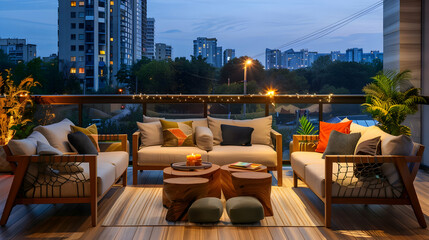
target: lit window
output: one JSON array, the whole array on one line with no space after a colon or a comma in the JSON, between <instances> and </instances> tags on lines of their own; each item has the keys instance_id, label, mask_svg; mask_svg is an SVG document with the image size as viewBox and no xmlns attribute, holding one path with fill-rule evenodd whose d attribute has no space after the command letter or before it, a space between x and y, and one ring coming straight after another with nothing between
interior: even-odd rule
<instances>
[{"instance_id":1,"label":"lit window","mask_svg":"<svg viewBox=\"0 0 429 240\"><path fill-rule=\"evenodd\" d=\"M81 74L85 73L85 69L83 68L79 68L79 73Z\"/></svg>"},{"instance_id":2,"label":"lit window","mask_svg":"<svg viewBox=\"0 0 429 240\"><path fill-rule=\"evenodd\" d=\"M103 69L101 69L100 74L102 77L104 73Z\"/></svg>"},{"instance_id":3,"label":"lit window","mask_svg":"<svg viewBox=\"0 0 429 240\"><path fill-rule=\"evenodd\" d=\"M70 60L72 61L70 62L75 62L76 61L76 57L74 56L72 56Z\"/></svg>"},{"instance_id":4,"label":"lit window","mask_svg":"<svg viewBox=\"0 0 429 240\"><path fill-rule=\"evenodd\" d=\"M84 6L85 5L84 1L79 1L79 6Z\"/></svg>"},{"instance_id":5,"label":"lit window","mask_svg":"<svg viewBox=\"0 0 429 240\"><path fill-rule=\"evenodd\" d=\"M110 5L113 6L114 5L114 1L110 1Z\"/></svg>"},{"instance_id":6,"label":"lit window","mask_svg":"<svg viewBox=\"0 0 429 240\"><path fill-rule=\"evenodd\" d=\"M74 74L75 72L76 74L76 68L71 68L70 71L70 73Z\"/></svg>"},{"instance_id":7,"label":"lit window","mask_svg":"<svg viewBox=\"0 0 429 240\"><path fill-rule=\"evenodd\" d=\"M110 38L110 41L113 42L113 38Z\"/></svg>"},{"instance_id":8,"label":"lit window","mask_svg":"<svg viewBox=\"0 0 429 240\"><path fill-rule=\"evenodd\" d=\"M105 51L104 50L100 50L100 55L105 55Z\"/></svg>"},{"instance_id":9,"label":"lit window","mask_svg":"<svg viewBox=\"0 0 429 240\"><path fill-rule=\"evenodd\" d=\"M110 13L114 12L112 11L114 10L110 9Z\"/></svg>"},{"instance_id":10,"label":"lit window","mask_svg":"<svg viewBox=\"0 0 429 240\"><path fill-rule=\"evenodd\" d=\"M76 1L71 1L71 7L76 7Z\"/></svg>"},{"instance_id":11,"label":"lit window","mask_svg":"<svg viewBox=\"0 0 429 240\"><path fill-rule=\"evenodd\" d=\"M110 61L110 65L113 65L113 61Z\"/></svg>"}]
</instances>

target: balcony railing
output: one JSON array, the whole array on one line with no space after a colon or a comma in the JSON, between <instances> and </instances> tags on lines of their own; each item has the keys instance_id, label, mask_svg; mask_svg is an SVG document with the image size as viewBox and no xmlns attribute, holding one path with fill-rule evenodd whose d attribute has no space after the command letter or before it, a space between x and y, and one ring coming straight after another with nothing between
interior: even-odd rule
<instances>
[{"instance_id":1,"label":"balcony railing","mask_svg":"<svg viewBox=\"0 0 429 240\"><path fill-rule=\"evenodd\" d=\"M358 119L371 119L362 110L361 104L365 101L365 95L312 95L308 94L280 95L271 96L263 95L185 95L177 94L159 95L155 94L121 95L115 95L39 95L33 96L36 106L43 108L47 107L51 110L41 110L34 118L40 122L40 118L45 118L48 113L53 114L54 118L58 121L65 117L71 118L77 124L84 126L95 123L100 125L100 133L126 133L131 135L137 128L135 121L142 121L142 115L155 116L170 118L194 118L211 116L215 117L243 119L273 115L273 127L283 135L284 160L289 159L289 142L296 131L297 125L296 109L305 110L317 129L317 121L328 121L334 118L354 116ZM247 104L247 113L243 113L243 104ZM429 98L426 97L428 103Z\"/></svg>"}]
</instances>

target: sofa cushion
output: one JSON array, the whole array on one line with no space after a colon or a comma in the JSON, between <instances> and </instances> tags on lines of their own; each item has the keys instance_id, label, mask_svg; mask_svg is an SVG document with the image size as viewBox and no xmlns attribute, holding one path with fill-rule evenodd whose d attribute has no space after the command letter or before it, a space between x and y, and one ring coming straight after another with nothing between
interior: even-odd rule
<instances>
[{"instance_id":1,"label":"sofa cushion","mask_svg":"<svg viewBox=\"0 0 429 240\"><path fill-rule=\"evenodd\" d=\"M73 132L75 133L71 133L67 136L70 143L78 152L80 154L93 154L98 155L98 152L96 148L88 136L81 132Z\"/></svg>"},{"instance_id":2,"label":"sofa cushion","mask_svg":"<svg viewBox=\"0 0 429 240\"><path fill-rule=\"evenodd\" d=\"M251 144L260 144L272 146L272 142L270 133L272 125L272 116L267 117L259 118L248 120L237 120L223 119L208 117L208 124L210 129L213 133L214 139L214 144L219 145L222 141L222 137L221 124L224 124L245 127L251 127L255 129L252 135L252 139Z\"/></svg>"},{"instance_id":3,"label":"sofa cushion","mask_svg":"<svg viewBox=\"0 0 429 240\"><path fill-rule=\"evenodd\" d=\"M196 144L199 148L203 150L210 151L213 149L213 134L209 128L207 127L199 126L195 128L195 138Z\"/></svg>"},{"instance_id":4,"label":"sofa cushion","mask_svg":"<svg viewBox=\"0 0 429 240\"><path fill-rule=\"evenodd\" d=\"M97 156L97 179L98 187L97 192L98 190L98 195L100 195L104 193L115 183L116 177L115 170L115 166L109 162L104 161ZM84 173L87 173L89 177L89 174L90 170L89 169L89 163L82 163L80 166L84 169Z\"/></svg>"},{"instance_id":5,"label":"sofa cushion","mask_svg":"<svg viewBox=\"0 0 429 240\"><path fill-rule=\"evenodd\" d=\"M243 127L235 126L231 125L221 124L222 138L222 142L219 144L223 145L227 145L246 146L251 146L251 139L254 129L250 127Z\"/></svg>"},{"instance_id":6,"label":"sofa cushion","mask_svg":"<svg viewBox=\"0 0 429 240\"><path fill-rule=\"evenodd\" d=\"M253 146L222 146L218 145L214 146L212 151L208 152L208 161L214 164L220 165L224 165L233 163L238 161L255 163L262 164L268 167L273 167L277 166L277 154L275 150L271 147L266 145L256 144L251 145Z\"/></svg>"},{"instance_id":7,"label":"sofa cushion","mask_svg":"<svg viewBox=\"0 0 429 240\"><path fill-rule=\"evenodd\" d=\"M353 164L341 163L341 173L337 176L333 174L332 197L360 197L389 198L400 195L400 191L387 185L378 179L373 179L371 185L366 181L359 181L359 179L353 176ZM325 164L312 164L305 167L305 180L308 186L317 194L322 197L325 197ZM333 173L338 172L338 164L333 162ZM352 177L345 177L345 169L347 169L347 175Z\"/></svg>"},{"instance_id":8,"label":"sofa cushion","mask_svg":"<svg viewBox=\"0 0 429 240\"><path fill-rule=\"evenodd\" d=\"M182 162L186 161L186 155L193 153L196 154L201 154L202 161L207 161L207 152L197 147L163 147L159 145L146 147L141 148L138 152L138 166L169 166L173 163L178 162Z\"/></svg>"},{"instance_id":9,"label":"sofa cushion","mask_svg":"<svg viewBox=\"0 0 429 240\"><path fill-rule=\"evenodd\" d=\"M48 141L50 145L56 148L64 153L65 152L70 152L71 150L68 140L67 135L71 132L70 127L71 125L75 125L69 119L65 119L60 122L57 123L44 126L38 126L34 128L34 131L37 131L41 133Z\"/></svg>"},{"instance_id":10,"label":"sofa cushion","mask_svg":"<svg viewBox=\"0 0 429 240\"><path fill-rule=\"evenodd\" d=\"M364 126L354 123L353 121L350 126L350 133L361 133L362 135L370 128L368 127ZM347 122L352 120L347 119L349 118L345 118L340 122Z\"/></svg>"},{"instance_id":11,"label":"sofa cushion","mask_svg":"<svg viewBox=\"0 0 429 240\"><path fill-rule=\"evenodd\" d=\"M349 134L341 133L335 130L333 130L330 135L328 143L324 153L323 152L323 157L324 159L326 155L353 155L358 141L361 136L361 133L353 133Z\"/></svg>"},{"instance_id":12,"label":"sofa cushion","mask_svg":"<svg viewBox=\"0 0 429 240\"><path fill-rule=\"evenodd\" d=\"M115 151L111 152L100 152L98 156L99 161L106 162L110 163L115 166L115 179L117 179L122 176L123 173L127 168L129 164L129 155L127 152L121 151Z\"/></svg>"},{"instance_id":13,"label":"sofa cushion","mask_svg":"<svg viewBox=\"0 0 429 240\"><path fill-rule=\"evenodd\" d=\"M37 154L37 141L41 142L45 144L49 144L48 140L39 132L34 131L34 132L30 134L27 138L19 140L17 140L13 139L9 141L8 146L13 156L14 155L27 155L25 156L33 155Z\"/></svg>"},{"instance_id":14,"label":"sofa cushion","mask_svg":"<svg viewBox=\"0 0 429 240\"><path fill-rule=\"evenodd\" d=\"M352 122L352 121L341 123L329 123L320 121L319 124L319 141L317 147L315 151L323 153L325 150L327 146L329 139L330 133L334 130L335 130L339 132L349 134L350 132L350 126Z\"/></svg>"},{"instance_id":15,"label":"sofa cushion","mask_svg":"<svg viewBox=\"0 0 429 240\"><path fill-rule=\"evenodd\" d=\"M388 136L393 136L383 131L377 126L370 126L372 127L368 127L368 128L358 141L357 146L358 146L363 142L368 140L373 139L379 136L382 142L384 138ZM355 156L356 154L356 148L355 150Z\"/></svg>"},{"instance_id":16,"label":"sofa cushion","mask_svg":"<svg viewBox=\"0 0 429 240\"><path fill-rule=\"evenodd\" d=\"M305 152L299 151L297 152L293 152L291 155L291 165L293 170L299 175L303 178L305 179L305 166L311 164L324 164L325 160L322 158L323 154L322 153L312 152Z\"/></svg>"},{"instance_id":17,"label":"sofa cushion","mask_svg":"<svg viewBox=\"0 0 429 240\"><path fill-rule=\"evenodd\" d=\"M37 140L37 144L36 151L38 155L62 155L63 153L57 149L48 144L38 141Z\"/></svg>"},{"instance_id":18,"label":"sofa cushion","mask_svg":"<svg viewBox=\"0 0 429 240\"><path fill-rule=\"evenodd\" d=\"M175 147L190 146L194 146L194 135L192 125L192 121L178 122L168 121L164 120L160 120L162 126L163 132L163 145L161 146L168 147Z\"/></svg>"},{"instance_id":19,"label":"sofa cushion","mask_svg":"<svg viewBox=\"0 0 429 240\"><path fill-rule=\"evenodd\" d=\"M137 123L140 132L141 146L141 147L145 146L149 146L162 145L163 143L163 139L162 126L159 120L157 120L157 121L144 123L138 122Z\"/></svg>"},{"instance_id":20,"label":"sofa cushion","mask_svg":"<svg viewBox=\"0 0 429 240\"><path fill-rule=\"evenodd\" d=\"M84 128L72 125L70 127L72 133L78 132L78 131L83 133L88 136L96 148L99 153L100 149L98 142L98 132L97 127L94 123L86 128Z\"/></svg>"},{"instance_id":21,"label":"sofa cushion","mask_svg":"<svg viewBox=\"0 0 429 240\"><path fill-rule=\"evenodd\" d=\"M78 166L84 170L76 174L59 174L63 177L58 177L58 175L46 174L42 174L38 175L37 180L34 184L34 187L28 189L25 193L26 197L75 197L90 196L89 163L82 163ZM112 164L101 161L97 159L97 195L99 196L108 191L115 180L115 168ZM66 181L66 179L75 180L79 181L78 183L71 181ZM55 183L49 185L45 183L47 182Z\"/></svg>"}]
</instances>

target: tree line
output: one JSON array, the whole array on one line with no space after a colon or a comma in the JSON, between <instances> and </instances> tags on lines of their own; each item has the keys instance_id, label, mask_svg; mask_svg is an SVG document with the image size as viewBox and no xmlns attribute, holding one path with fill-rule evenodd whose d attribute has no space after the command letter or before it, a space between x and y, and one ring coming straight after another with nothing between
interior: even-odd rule
<instances>
[{"instance_id":1,"label":"tree line","mask_svg":"<svg viewBox=\"0 0 429 240\"><path fill-rule=\"evenodd\" d=\"M233 59L219 69L213 67L200 56L196 57L191 56L190 60L183 57L165 61L156 61L145 58L137 62L130 67L122 66L115 76L118 84L100 89L98 93L118 93L118 88L124 86L129 93L158 94L170 94L174 93L191 94L243 94L244 63L249 57L245 56ZM281 69L265 70L263 66L258 60L254 60L247 70L247 93L252 94L263 92L268 88L276 88L280 93L289 94L321 93L354 94L362 94L362 88L373 80L370 79L382 69L382 61L376 60L372 63L364 63L331 61L329 55L317 59L312 66L295 70ZM40 87L35 87L32 94L81 94L80 80L74 75L59 69L58 58L48 62L43 62L40 58L36 58L26 63L13 63L9 60L7 55L0 51L0 70L3 75L6 69L12 69L12 78L18 83L27 76L31 76L37 81L41 83Z\"/></svg>"}]
</instances>

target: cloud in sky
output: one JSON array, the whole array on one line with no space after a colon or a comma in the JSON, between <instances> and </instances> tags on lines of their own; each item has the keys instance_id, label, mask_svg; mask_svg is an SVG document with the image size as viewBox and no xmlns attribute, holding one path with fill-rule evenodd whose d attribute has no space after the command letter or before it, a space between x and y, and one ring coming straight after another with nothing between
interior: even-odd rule
<instances>
[{"instance_id":1,"label":"cloud in sky","mask_svg":"<svg viewBox=\"0 0 429 240\"><path fill-rule=\"evenodd\" d=\"M346 17L368 6L377 2L377 0L331 0L327 1L313 0L233 0L148 0L148 17L155 17L155 42L163 42L173 46L173 57L184 56L189 57L193 51L192 41L198 37L216 37L220 46L224 48L235 48L238 56L243 55L254 56L264 52L266 48L276 48L284 44ZM0 37L17 37L26 38L30 43L38 44L38 55L45 56L57 52L57 14L58 0L2 0L2 7L0 11ZM349 47L363 47L365 52L374 49L382 50L382 7L375 11L332 33L320 39L292 47L296 49L307 48L314 51L327 52L340 49L343 53ZM257 58L263 62L264 55Z\"/></svg>"}]
</instances>

